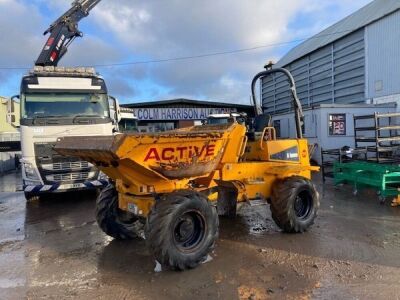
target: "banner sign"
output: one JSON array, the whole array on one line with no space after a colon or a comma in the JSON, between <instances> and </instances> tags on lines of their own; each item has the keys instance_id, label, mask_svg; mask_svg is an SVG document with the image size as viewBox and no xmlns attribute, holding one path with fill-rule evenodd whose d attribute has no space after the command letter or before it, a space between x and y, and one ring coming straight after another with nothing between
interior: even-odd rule
<instances>
[{"instance_id":1,"label":"banner sign","mask_svg":"<svg viewBox=\"0 0 400 300\"><path fill-rule=\"evenodd\" d=\"M202 120L207 118L211 114L229 114L238 111L234 108L134 108L134 113L137 118L142 121L173 120Z\"/></svg>"}]
</instances>

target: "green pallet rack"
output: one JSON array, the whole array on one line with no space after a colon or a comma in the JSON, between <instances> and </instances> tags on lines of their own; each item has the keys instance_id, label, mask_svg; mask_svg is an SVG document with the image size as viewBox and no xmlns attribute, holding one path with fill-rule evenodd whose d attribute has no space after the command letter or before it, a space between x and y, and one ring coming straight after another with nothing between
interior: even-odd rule
<instances>
[{"instance_id":1,"label":"green pallet rack","mask_svg":"<svg viewBox=\"0 0 400 300\"><path fill-rule=\"evenodd\" d=\"M342 163L335 163L333 172L334 174L334 181L335 185L346 183L353 184L355 195L360 187L370 187L376 189L378 193L380 202L384 202L387 197L397 197L400 193L400 167L396 165L385 165L376 163L357 161L358 162Z\"/></svg>"}]
</instances>

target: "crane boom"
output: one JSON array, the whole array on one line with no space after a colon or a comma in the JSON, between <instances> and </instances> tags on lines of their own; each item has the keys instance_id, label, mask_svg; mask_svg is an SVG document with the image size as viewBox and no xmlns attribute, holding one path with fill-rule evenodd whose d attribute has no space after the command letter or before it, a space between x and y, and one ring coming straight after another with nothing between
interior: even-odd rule
<instances>
[{"instance_id":1,"label":"crane boom","mask_svg":"<svg viewBox=\"0 0 400 300\"><path fill-rule=\"evenodd\" d=\"M83 35L81 31L79 31L78 26L79 21L88 16L90 11L102 0L76 0L72 3L72 7L54 22L50 26L44 33L46 36L49 32L50 35L39 56L35 63L36 66L57 66L58 63L68 50L68 47L76 37L82 37Z\"/></svg>"}]
</instances>

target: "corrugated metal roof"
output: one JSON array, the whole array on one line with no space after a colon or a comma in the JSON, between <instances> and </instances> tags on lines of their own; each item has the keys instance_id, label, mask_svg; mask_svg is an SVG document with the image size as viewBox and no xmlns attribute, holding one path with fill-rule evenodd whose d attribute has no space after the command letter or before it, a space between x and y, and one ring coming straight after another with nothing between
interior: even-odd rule
<instances>
[{"instance_id":1,"label":"corrugated metal roof","mask_svg":"<svg viewBox=\"0 0 400 300\"><path fill-rule=\"evenodd\" d=\"M285 66L302 57L341 38L376 21L400 9L400 0L375 0L369 4L342 20L302 43L294 48L279 61L276 66L280 67Z\"/></svg>"}]
</instances>

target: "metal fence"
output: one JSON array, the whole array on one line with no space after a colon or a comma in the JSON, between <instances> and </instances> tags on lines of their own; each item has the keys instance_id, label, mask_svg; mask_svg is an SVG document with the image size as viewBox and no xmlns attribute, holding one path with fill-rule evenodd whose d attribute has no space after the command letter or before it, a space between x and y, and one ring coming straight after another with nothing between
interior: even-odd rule
<instances>
[{"instance_id":1,"label":"metal fence","mask_svg":"<svg viewBox=\"0 0 400 300\"><path fill-rule=\"evenodd\" d=\"M17 165L16 160L16 156L20 155L20 152L0 152L0 174L3 174L10 171L15 170ZM9 132L4 133L0 132L0 142L20 141L20 133L16 132L14 133L7 133Z\"/></svg>"}]
</instances>

